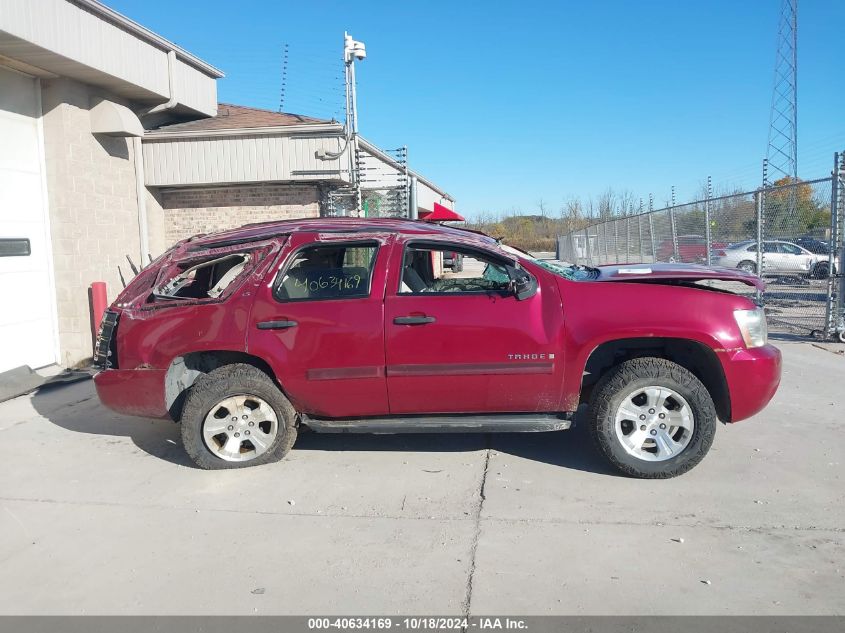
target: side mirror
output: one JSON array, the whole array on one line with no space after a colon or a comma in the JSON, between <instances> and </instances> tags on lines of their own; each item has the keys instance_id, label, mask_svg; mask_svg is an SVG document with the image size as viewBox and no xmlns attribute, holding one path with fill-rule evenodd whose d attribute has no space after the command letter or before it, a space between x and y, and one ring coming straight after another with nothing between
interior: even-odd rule
<instances>
[{"instance_id":1,"label":"side mirror","mask_svg":"<svg viewBox=\"0 0 845 633\"><path fill-rule=\"evenodd\" d=\"M508 275L510 279L509 288L517 300L524 300L534 295L537 290L537 284L536 279L529 274L524 270L511 266L507 266Z\"/></svg>"}]
</instances>

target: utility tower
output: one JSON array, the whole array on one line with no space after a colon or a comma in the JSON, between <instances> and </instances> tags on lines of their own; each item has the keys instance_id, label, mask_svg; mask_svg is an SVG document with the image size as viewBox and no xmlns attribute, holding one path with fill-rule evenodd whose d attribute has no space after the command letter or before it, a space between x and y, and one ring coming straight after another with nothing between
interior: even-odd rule
<instances>
[{"instance_id":1,"label":"utility tower","mask_svg":"<svg viewBox=\"0 0 845 633\"><path fill-rule=\"evenodd\" d=\"M771 105L767 150L766 154L769 172L775 180L787 177L793 181L798 178L797 161L797 20L798 0L781 0L773 90Z\"/></svg>"}]
</instances>

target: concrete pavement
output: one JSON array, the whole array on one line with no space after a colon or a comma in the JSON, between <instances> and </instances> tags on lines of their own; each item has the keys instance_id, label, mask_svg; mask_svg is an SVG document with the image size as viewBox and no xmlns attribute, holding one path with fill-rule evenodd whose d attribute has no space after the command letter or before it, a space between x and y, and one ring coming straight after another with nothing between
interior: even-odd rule
<instances>
[{"instance_id":1,"label":"concrete pavement","mask_svg":"<svg viewBox=\"0 0 845 633\"><path fill-rule=\"evenodd\" d=\"M719 429L713 449L703 463L682 478L666 481L639 481L616 476L594 451L583 428L552 434L498 435L347 436L303 434L288 459L276 465L230 472L206 472L193 468L182 451L175 423L121 417L100 407L90 382L55 388L0 404L0 613L5 614L463 614L845 614L845 493L843 487L845 357L805 343L784 343L785 375L773 404L752 420Z\"/></svg>"}]
</instances>

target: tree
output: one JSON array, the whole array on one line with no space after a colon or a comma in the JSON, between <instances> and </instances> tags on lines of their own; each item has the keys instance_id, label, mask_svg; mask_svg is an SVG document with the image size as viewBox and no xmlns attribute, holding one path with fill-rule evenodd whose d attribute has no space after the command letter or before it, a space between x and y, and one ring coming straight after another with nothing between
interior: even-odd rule
<instances>
[{"instance_id":1,"label":"tree","mask_svg":"<svg viewBox=\"0 0 845 633\"><path fill-rule=\"evenodd\" d=\"M771 189L765 191L765 231L767 236L790 237L801 235L813 230L830 226L830 209L815 197L812 186L799 179L785 177L776 181Z\"/></svg>"}]
</instances>

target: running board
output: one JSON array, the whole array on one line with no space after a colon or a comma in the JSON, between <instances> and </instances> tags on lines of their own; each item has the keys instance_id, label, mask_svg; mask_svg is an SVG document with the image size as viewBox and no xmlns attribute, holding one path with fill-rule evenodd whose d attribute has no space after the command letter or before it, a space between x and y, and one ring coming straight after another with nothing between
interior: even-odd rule
<instances>
[{"instance_id":1,"label":"running board","mask_svg":"<svg viewBox=\"0 0 845 633\"><path fill-rule=\"evenodd\" d=\"M470 432L544 432L570 429L572 422L572 414L564 413L558 414L515 413L511 414L459 415L433 415L335 419L315 418L304 414L300 415L302 423L318 433L361 433L384 434L413 433Z\"/></svg>"}]
</instances>

